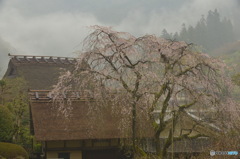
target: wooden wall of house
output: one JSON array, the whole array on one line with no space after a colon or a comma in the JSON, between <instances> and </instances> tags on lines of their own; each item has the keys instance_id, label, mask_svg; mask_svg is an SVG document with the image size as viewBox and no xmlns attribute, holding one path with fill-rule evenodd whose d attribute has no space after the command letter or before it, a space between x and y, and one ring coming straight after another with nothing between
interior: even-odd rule
<instances>
[{"instance_id":1,"label":"wooden wall of house","mask_svg":"<svg viewBox=\"0 0 240 159\"><path fill-rule=\"evenodd\" d=\"M60 153L69 153L70 155L70 159L82 159L82 151L78 150L80 151L51 151L47 152L46 157L48 159L56 159L60 156L57 155Z\"/></svg>"},{"instance_id":2,"label":"wooden wall of house","mask_svg":"<svg viewBox=\"0 0 240 159\"><path fill-rule=\"evenodd\" d=\"M105 140L83 140L63 141L49 141L45 142L45 145L46 159L54 159L59 158L59 154L64 153L68 153L70 158L68 159L84 159L83 155L84 156L90 156L87 154L94 152L94 151L99 152L101 151L101 153L104 152L105 154L109 152L111 154L115 154L118 153L117 150L119 148L119 144L120 144L118 139L107 139ZM117 156L119 154L115 155Z\"/></svg>"}]
</instances>

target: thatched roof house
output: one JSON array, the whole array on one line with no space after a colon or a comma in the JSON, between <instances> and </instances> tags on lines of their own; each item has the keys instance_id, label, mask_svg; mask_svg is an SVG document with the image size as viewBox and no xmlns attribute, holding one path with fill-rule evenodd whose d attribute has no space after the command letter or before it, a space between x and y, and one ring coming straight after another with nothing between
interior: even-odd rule
<instances>
[{"instance_id":1,"label":"thatched roof house","mask_svg":"<svg viewBox=\"0 0 240 159\"><path fill-rule=\"evenodd\" d=\"M67 152L69 156L75 154L80 158L87 159L89 158L94 159L100 157L106 159L119 159L122 154L120 151L120 142L131 140L131 122L124 123L124 129L121 121L125 118L125 116L114 112L109 106L100 107L94 105L97 101L89 97L82 96L77 92L72 92L64 94L65 98L63 102L67 102L71 97L71 105L64 105L69 108L67 116L61 110L61 106L53 102L51 97L49 91L37 90L32 90L29 92L30 98L30 102L32 131L37 140L43 142L47 159L51 157L55 158L60 156L59 155L62 151ZM153 130L145 112L138 111L139 117L137 127L138 132L137 137L147 137L149 138L153 136ZM98 107L97 110L94 109Z\"/></svg>"},{"instance_id":2,"label":"thatched roof house","mask_svg":"<svg viewBox=\"0 0 240 159\"><path fill-rule=\"evenodd\" d=\"M78 92L73 92L69 93L63 92L64 99L63 101L65 110L70 112L67 117L60 105L54 102L49 91L57 81L63 69L71 71L74 67L76 59L72 58L68 58L48 56L36 56L10 55L10 60L8 69L4 77L5 78L23 77L28 83L30 103L31 130L37 140L42 142L43 146L44 158L87 159L117 159L122 157L122 153L119 150L120 142L124 142L131 138L131 122L125 122L123 127L121 120L126 118L126 116L120 114L111 109L111 107L95 107L97 111L94 111L94 105L97 101L90 97L83 96ZM137 137L144 137L146 144L145 150L151 152L155 152L154 141L150 139L153 137L153 129L145 111L139 111L137 121ZM173 149L169 149L169 153L173 150L175 152L201 152L208 142L205 138L197 141L190 141L176 142ZM176 133L183 133L189 130L194 121L198 119L190 114L183 116L181 122L178 123ZM194 133L203 132L207 134L214 134L215 128L211 126L200 125ZM168 124L169 129L164 132L162 138L166 138L168 134L168 130L171 128L171 124ZM71 105L66 104L71 97Z\"/></svg>"},{"instance_id":3,"label":"thatched roof house","mask_svg":"<svg viewBox=\"0 0 240 159\"><path fill-rule=\"evenodd\" d=\"M37 140L42 142L44 157L47 158L82 158L86 159L91 158L98 158L111 159L118 158L122 155L119 150L120 143L120 139L127 139L131 138L131 133L130 129L122 129L120 120L124 118L107 107L101 109L96 112L90 112L93 114L89 114L90 103L96 102L88 97L84 97L75 92L74 96L71 96L72 100L71 106L65 105L71 109L70 115L67 117L59 111L59 105L53 103L48 91L43 91L52 89L53 85L57 83L58 78L63 71L67 70L71 71L74 67L76 59L72 58L45 56L43 56L9 55L10 57L9 65L4 77L5 78L10 78L21 77L25 79L28 85L30 98L29 104L30 112L31 130ZM152 131L145 131L148 130L152 130L150 124L142 124L138 126L138 136L152 136ZM145 122L138 122L140 123L146 123L147 121L143 114L140 119ZM66 102L70 97L66 94L64 94ZM128 128L132 128L129 124L124 126ZM94 150L95 157L93 154Z\"/></svg>"}]
</instances>

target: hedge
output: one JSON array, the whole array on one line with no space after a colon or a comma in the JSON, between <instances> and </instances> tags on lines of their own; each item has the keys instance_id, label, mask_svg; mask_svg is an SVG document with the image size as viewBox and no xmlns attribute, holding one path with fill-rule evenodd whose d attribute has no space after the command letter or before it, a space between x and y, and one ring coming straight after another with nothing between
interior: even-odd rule
<instances>
[{"instance_id":1,"label":"hedge","mask_svg":"<svg viewBox=\"0 0 240 159\"><path fill-rule=\"evenodd\" d=\"M24 148L20 146L15 144L7 143L0 142L0 158L3 157L1 158L13 159L22 158L26 159L30 158L28 156L28 154Z\"/></svg>"}]
</instances>

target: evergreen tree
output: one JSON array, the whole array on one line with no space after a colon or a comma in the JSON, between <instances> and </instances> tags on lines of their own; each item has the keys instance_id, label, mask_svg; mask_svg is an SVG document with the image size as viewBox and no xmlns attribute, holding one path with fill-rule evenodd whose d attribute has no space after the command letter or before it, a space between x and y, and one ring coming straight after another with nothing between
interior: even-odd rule
<instances>
[{"instance_id":1,"label":"evergreen tree","mask_svg":"<svg viewBox=\"0 0 240 159\"><path fill-rule=\"evenodd\" d=\"M217 9L213 10L215 11L209 11L206 20L203 14L201 18L197 23L195 27L190 25L189 27L188 25L188 29L185 28L187 28L185 24L182 25L182 28L179 34L179 40L183 40L189 43L194 43L204 48L208 51L210 51L227 43L229 43L237 39L235 38L233 28L231 21L225 17L222 21L220 15Z\"/></svg>"},{"instance_id":2,"label":"evergreen tree","mask_svg":"<svg viewBox=\"0 0 240 159\"><path fill-rule=\"evenodd\" d=\"M163 29L161 37L165 39L172 39L172 35L168 33L166 29Z\"/></svg>"},{"instance_id":3,"label":"evergreen tree","mask_svg":"<svg viewBox=\"0 0 240 159\"><path fill-rule=\"evenodd\" d=\"M176 33L174 34L172 40L177 41L179 41L180 38L179 37L178 32L174 32Z\"/></svg>"},{"instance_id":4,"label":"evergreen tree","mask_svg":"<svg viewBox=\"0 0 240 159\"><path fill-rule=\"evenodd\" d=\"M185 23L182 24L182 29L181 29L179 37L181 40L188 41L189 39L188 38L188 34Z\"/></svg>"},{"instance_id":5,"label":"evergreen tree","mask_svg":"<svg viewBox=\"0 0 240 159\"><path fill-rule=\"evenodd\" d=\"M188 42L187 40L188 43L193 42L191 43L196 43L195 38L195 31L194 27L190 25L190 27L189 25L187 32L188 30Z\"/></svg>"},{"instance_id":6,"label":"evergreen tree","mask_svg":"<svg viewBox=\"0 0 240 159\"><path fill-rule=\"evenodd\" d=\"M207 29L206 25L206 21L204 17L204 16L203 14L201 18L199 22L198 20L196 27L195 27L196 43L201 46L205 46L207 45L206 40L207 39L205 39L207 35L206 34Z\"/></svg>"}]
</instances>

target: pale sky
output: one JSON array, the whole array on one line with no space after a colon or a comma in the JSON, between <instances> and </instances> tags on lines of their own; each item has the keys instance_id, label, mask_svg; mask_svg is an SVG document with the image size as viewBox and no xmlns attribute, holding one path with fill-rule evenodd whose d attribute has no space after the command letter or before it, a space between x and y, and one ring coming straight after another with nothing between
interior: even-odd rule
<instances>
[{"instance_id":1,"label":"pale sky","mask_svg":"<svg viewBox=\"0 0 240 159\"><path fill-rule=\"evenodd\" d=\"M91 31L88 26L96 25L111 26L116 30L128 32L137 36L148 34L154 34L160 36L163 28L171 32L179 31L181 27L182 23L194 25L200 19L201 15L207 15L208 11L217 8L221 15L231 19L234 24L240 26L240 0L70 0L0 0L0 71L5 72L9 58L7 56L8 53L15 54L38 55L70 56L74 56L73 52L77 50L81 49L81 43L84 38Z\"/></svg>"}]
</instances>

